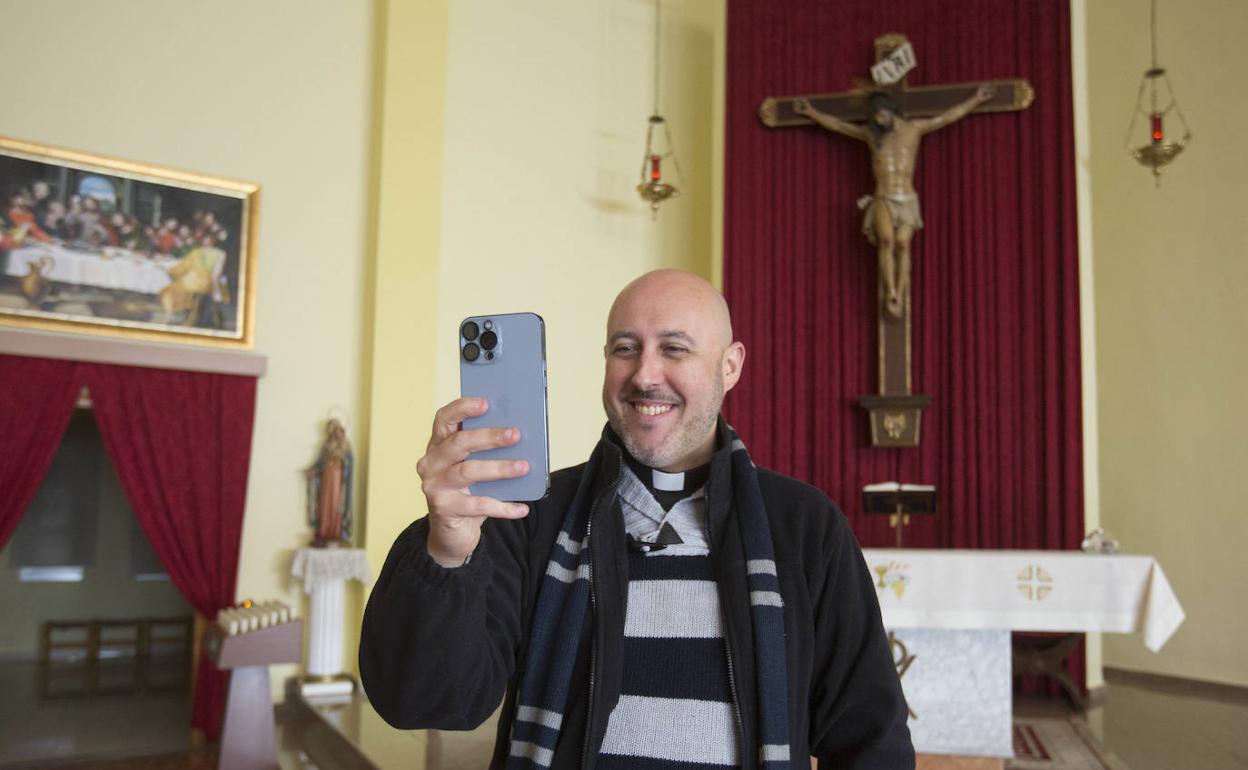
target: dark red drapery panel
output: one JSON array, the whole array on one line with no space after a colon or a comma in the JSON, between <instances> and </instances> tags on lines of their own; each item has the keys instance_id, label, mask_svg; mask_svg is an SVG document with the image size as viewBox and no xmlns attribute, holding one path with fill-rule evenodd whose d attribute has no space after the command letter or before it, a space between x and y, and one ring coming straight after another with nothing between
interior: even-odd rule
<instances>
[{"instance_id":1,"label":"dark red drapery panel","mask_svg":"<svg viewBox=\"0 0 1248 770\"><path fill-rule=\"evenodd\" d=\"M733 0L728 7L724 287L739 337L749 350L747 375L728 398L725 411L759 462L820 486L842 505L863 545L888 547L895 540L884 519L861 514L861 486L887 480L937 485L942 510L937 517L916 518L906 534L906 544L921 547L1065 549L1078 547L1083 529L1080 342L1068 3L1037 0L910 0L904 3L869 0ZM916 236L913 251L913 386L934 399L924 416L922 447L909 450L871 449L858 397L876 392L876 252L864 241L855 200L874 189L865 145L815 128L766 129L755 115L765 97L844 90L869 71L874 36L902 32L914 43L919 67L908 76L911 86L1025 76L1036 90L1036 102L1025 112L975 116L924 138L915 181L928 227ZM1082 655L1074 655L1068 668L1082 682Z\"/></svg>"},{"instance_id":2,"label":"dark red drapery panel","mask_svg":"<svg viewBox=\"0 0 1248 770\"><path fill-rule=\"evenodd\" d=\"M35 495L58 448L74 409L81 383L75 377L77 363L56 360L0 355L0 548L4 547Z\"/></svg>"},{"instance_id":3,"label":"dark red drapery panel","mask_svg":"<svg viewBox=\"0 0 1248 770\"><path fill-rule=\"evenodd\" d=\"M1077 548L1083 530L1079 319L1068 3L1033 0L914 0L904 3L869 0L734 0L728 7L724 287L738 334L749 350L746 375L728 399L725 410L759 462L820 486L842 505L863 545L890 546L894 538L885 521L861 514L860 489L867 483L892 480L938 486L941 515L916 520L905 536L915 546L982 548ZM870 449L865 414L855 405L859 396L876 392L876 254L863 237L855 200L874 189L865 145L812 127L774 130L761 126L755 111L766 96L843 91L869 72L874 36L900 31L913 42L918 60L909 85L1026 77L1036 89L1036 102L1025 112L974 116L924 138L916 180L927 226L914 239L913 391L932 395L918 450Z\"/></svg>"},{"instance_id":4,"label":"dark red drapery panel","mask_svg":"<svg viewBox=\"0 0 1248 770\"><path fill-rule=\"evenodd\" d=\"M251 377L119 366L83 364L102 436L137 518L177 588L200 615L211 621L218 610L234 603L255 404L256 380ZM191 726L203 729L210 741L219 735L228 678L200 657Z\"/></svg>"}]
</instances>

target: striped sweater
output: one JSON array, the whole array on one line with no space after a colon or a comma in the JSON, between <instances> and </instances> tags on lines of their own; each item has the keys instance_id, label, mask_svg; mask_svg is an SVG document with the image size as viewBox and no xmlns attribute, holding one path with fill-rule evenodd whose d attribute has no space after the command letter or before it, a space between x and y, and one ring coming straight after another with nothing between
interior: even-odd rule
<instances>
[{"instance_id":1,"label":"striped sweater","mask_svg":"<svg viewBox=\"0 0 1248 770\"><path fill-rule=\"evenodd\" d=\"M734 700L728 654L722 628L721 608L706 536L705 491L699 490L665 511L631 469L624 469L618 493L627 533L637 541L658 542L660 530L674 530L681 542L648 552L630 551L628 597L623 646L623 680L620 698L610 716L597 765L604 770L709 770L740 766L737 706Z\"/></svg>"}]
</instances>

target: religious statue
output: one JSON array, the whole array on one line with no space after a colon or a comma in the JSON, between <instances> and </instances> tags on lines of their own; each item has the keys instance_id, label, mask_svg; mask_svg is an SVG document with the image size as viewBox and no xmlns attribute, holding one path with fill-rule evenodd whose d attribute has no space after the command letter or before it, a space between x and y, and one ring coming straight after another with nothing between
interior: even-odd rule
<instances>
[{"instance_id":1,"label":"religious statue","mask_svg":"<svg viewBox=\"0 0 1248 770\"><path fill-rule=\"evenodd\" d=\"M793 100L793 113L810 119L827 130L866 142L870 150L876 191L859 199L858 205L864 212L863 231L869 242L877 248L880 273L884 286L884 310L893 318L902 319L911 270L910 245L915 231L924 226L913 180L921 136L944 127L962 118L993 97L995 89L991 84L980 85L971 97L931 117L906 119L888 93L879 90L871 95L867 123L860 125L821 111L804 98Z\"/></svg>"},{"instance_id":2,"label":"religious statue","mask_svg":"<svg viewBox=\"0 0 1248 770\"><path fill-rule=\"evenodd\" d=\"M308 522L314 531L314 546L318 548L350 540L352 529L352 499L353 453L343 425L339 420L330 418L326 425L326 434L317 459L305 472L307 480L307 508Z\"/></svg>"}]
</instances>

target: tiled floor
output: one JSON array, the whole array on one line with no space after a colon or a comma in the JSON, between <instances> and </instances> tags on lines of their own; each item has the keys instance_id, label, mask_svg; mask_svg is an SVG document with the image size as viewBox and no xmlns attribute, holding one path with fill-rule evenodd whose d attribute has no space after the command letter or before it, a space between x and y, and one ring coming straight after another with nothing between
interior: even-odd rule
<instances>
[{"instance_id":1,"label":"tiled floor","mask_svg":"<svg viewBox=\"0 0 1248 770\"><path fill-rule=\"evenodd\" d=\"M1155 687L1114 681L1111 675L1106 704L1088 712L1088 720L1094 734L1132 770L1248 770L1248 700L1241 691L1238 697L1199 697L1171 692Z\"/></svg>"},{"instance_id":2,"label":"tiled floor","mask_svg":"<svg viewBox=\"0 0 1248 770\"><path fill-rule=\"evenodd\" d=\"M47 698L35 665L0 663L0 770L16 767L54 767L58 758L69 761L71 757L108 757L187 750L189 710L187 691ZM1106 703L1086 715L1093 732L1131 770L1248 770L1248 697L1198 697L1111 679ZM326 720L364 750L377 767L440 770L466 770L484 767L494 741L494 720L469 733L395 730L384 723L364 702L352 706L327 708ZM283 768L298 768L297 752L285 751L281 759ZM1019 708L1063 709L1057 702L1020 704ZM114 684L125 680L125 671L118 669L108 674Z\"/></svg>"},{"instance_id":3,"label":"tiled floor","mask_svg":"<svg viewBox=\"0 0 1248 770\"><path fill-rule=\"evenodd\" d=\"M184 661L151 665L142 672L136 671L134 661L103 661L94 675L83 665L54 667L48 677L35 662L0 663L0 764L86 756L104 757L138 753L163 753L187 748L190 708Z\"/></svg>"},{"instance_id":4,"label":"tiled floor","mask_svg":"<svg viewBox=\"0 0 1248 770\"><path fill-rule=\"evenodd\" d=\"M1178 695L1154 688L1112 682L1106 703L1088 712L1087 719L1093 733L1130 770L1248 770L1248 699L1239 700ZM350 708L339 708L332 719L382 767L426 767L432 770L465 770L483 767L494 742L494 719L469 734L432 731L397 731L385 724L366 704ZM1028 708L1038 712L1069 711L1065 701L1056 700L1043 703L1020 703L1019 709Z\"/></svg>"}]
</instances>

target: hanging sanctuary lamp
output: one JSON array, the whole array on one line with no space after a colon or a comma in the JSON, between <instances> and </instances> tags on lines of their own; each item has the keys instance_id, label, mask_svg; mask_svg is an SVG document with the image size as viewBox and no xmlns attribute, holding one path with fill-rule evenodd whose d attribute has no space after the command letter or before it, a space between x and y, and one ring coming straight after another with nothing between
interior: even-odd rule
<instances>
[{"instance_id":1,"label":"hanging sanctuary lamp","mask_svg":"<svg viewBox=\"0 0 1248 770\"><path fill-rule=\"evenodd\" d=\"M1151 67L1142 75L1135 107L1127 135L1127 150L1142 165L1151 169L1158 187L1160 183L1161 168L1176 158L1191 140L1192 135L1180 108L1165 69L1159 66L1157 54L1157 0L1151 0ZM1147 143L1133 147L1132 138L1139 115L1146 115L1149 121L1150 135ZM1165 117L1173 110L1183 129L1183 137L1176 142L1167 138L1164 126Z\"/></svg>"},{"instance_id":2,"label":"hanging sanctuary lamp","mask_svg":"<svg viewBox=\"0 0 1248 770\"><path fill-rule=\"evenodd\" d=\"M671 198L678 196L680 191L670 178L664 178L664 164L669 161L675 173L675 180L684 183L672 140L669 125L659 111L660 81L660 0L655 0L654 45L653 49L654 75L654 106L648 121L645 152L642 163L639 183L636 188L643 201L648 202L654 219L661 204Z\"/></svg>"}]
</instances>

